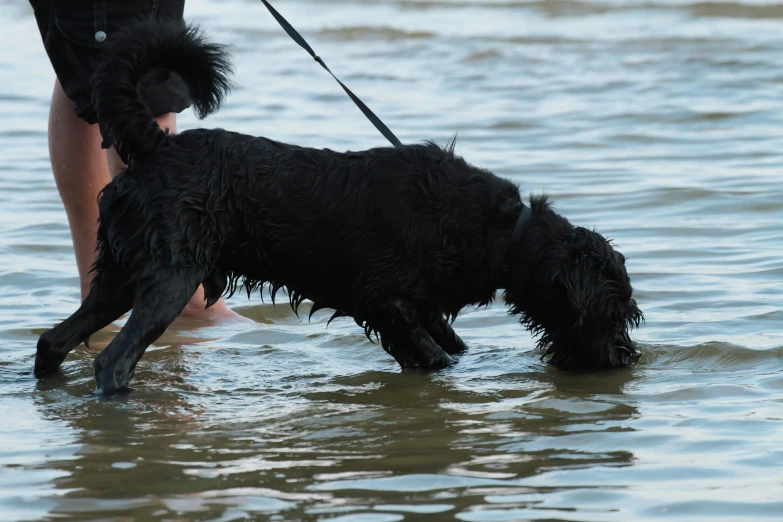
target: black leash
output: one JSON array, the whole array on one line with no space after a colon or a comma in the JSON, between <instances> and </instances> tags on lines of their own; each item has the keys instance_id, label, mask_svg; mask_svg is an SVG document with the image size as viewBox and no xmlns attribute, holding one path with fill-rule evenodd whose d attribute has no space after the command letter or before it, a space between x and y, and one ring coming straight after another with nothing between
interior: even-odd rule
<instances>
[{"instance_id":1,"label":"black leash","mask_svg":"<svg viewBox=\"0 0 783 522\"><path fill-rule=\"evenodd\" d=\"M335 76L320 57L316 55L314 51L304 39L291 25L284 17L277 12L267 0L261 0L281 26L295 42L312 56L339 84L370 121L384 136L390 142L397 147L401 147L402 143L391 131L354 93Z\"/></svg>"}]
</instances>

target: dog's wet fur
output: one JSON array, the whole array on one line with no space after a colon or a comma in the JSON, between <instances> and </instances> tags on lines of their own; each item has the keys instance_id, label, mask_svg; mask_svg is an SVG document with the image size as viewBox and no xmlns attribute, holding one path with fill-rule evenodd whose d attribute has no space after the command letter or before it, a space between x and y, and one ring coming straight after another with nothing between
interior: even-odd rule
<instances>
[{"instance_id":1,"label":"dog's wet fur","mask_svg":"<svg viewBox=\"0 0 783 522\"><path fill-rule=\"evenodd\" d=\"M98 391L107 395L126 388L143 353L177 317L202 282L208 306L241 288L249 292L268 284L272 295L284 288L295 311L306 298L314 303L312 311L329 307L338 316L350 316L403 367L434 369L449 365L467 347L449 326L465 306L490 304L500 289L511 314L539 338L538 345L557 367L587 369L622 367L636 361L639 355L628 333L643 317L633 298L624 258L600 233L574 226L555 212L546 197L530 197L531 216L523 223L518 240L497 252L498 241L508 241L524 207L517 185L471 165L455 154L452 146L441 147L431 143L344 153L301 147L219 129L196 129L169 136L160 129L137 94L138 81L158 67L174 70L189 86L197 115L203 117L217 109L229 88L230 64L222 47L207 41L197 29L176 23L144 22L115 35L106 61L95 75L93 99L103 134L129 166L104 189L99 201L100 219L94 281L88 296L75 314L39 337L34 371L38 377L57 371L69 351L132 308L127 324L94 361ZM495 270L498 254L509 270Z\"/></svg>"}]
</instances>

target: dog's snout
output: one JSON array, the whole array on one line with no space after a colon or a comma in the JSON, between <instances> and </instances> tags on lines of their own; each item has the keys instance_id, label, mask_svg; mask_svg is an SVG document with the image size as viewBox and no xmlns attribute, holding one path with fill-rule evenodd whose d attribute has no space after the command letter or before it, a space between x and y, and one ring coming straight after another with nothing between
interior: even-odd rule
<instances>
[{"instance_id":1,"label":"dog's snout","mask_svg":"<svg viewBox=\"0 0 783 522\"><path fill-rule=\"evenodd\" d=\"M635 344L630 337L627 329L623 329L617 336L617 341L620 346L628 349L632 351L634 348Z\"/></svg>"}]
</instances>

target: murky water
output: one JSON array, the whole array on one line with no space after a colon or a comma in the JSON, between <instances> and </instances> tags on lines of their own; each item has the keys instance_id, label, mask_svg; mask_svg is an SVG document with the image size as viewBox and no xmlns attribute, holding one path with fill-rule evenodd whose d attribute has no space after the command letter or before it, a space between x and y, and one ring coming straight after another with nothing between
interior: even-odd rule
<instances>
[{"instance_id":1,"label":"murky water","mask_svg":"<svg viewBox=\"0 0 783 522\"><path fill-rule=\"evenodd\" d=\"M332 67L406 142L447 139L459 132L458 151L472 162L514 179L527 192L549 192L565 216L617 239L648 322L635 336L645 355L634 369L589 375L561 373L538 361L531 338L498 308L465 311L455 326L472 348L455 367L432 375L402 374L380 347L368 343L349 319L326 325L327 311L301 321L288 309L238 297L229 304L259 324L229 329L178 323L141 360L131 395L106 401L93 398L92 352L81 346L69 357L60 376L37 383L31 374L36 336L69 315L78 305L77 278L66 221L47 162L46 119L53 78L28 3L3 0L0 16L0 519L5 520L321 520L358 521L437 520L491 521L770 520L783 520L783 19L782 4L756 0L717 3L676 0L594 1L430 0L278 1L278 5ZM180 127L219 126L301 144L347 150L385 144L328 75L280 30L258 1L188 0L186 14L234 49L237 88L220 113L200 123L188 112Z\"/></svg>"}]
</instances>

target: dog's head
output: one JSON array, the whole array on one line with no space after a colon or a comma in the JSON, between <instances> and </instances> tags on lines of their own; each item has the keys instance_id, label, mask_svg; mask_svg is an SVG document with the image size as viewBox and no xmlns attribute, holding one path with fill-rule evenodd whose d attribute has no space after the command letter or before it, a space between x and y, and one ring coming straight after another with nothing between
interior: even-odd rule
<instances>
[{"instance_id":1,"label":"dog's head","mask_svg":"<svg viewBox=\"0 0 783 522\"><path fill-rule=\"evenodd\" d=\"M539 348L547 348L551 363L561 367L591 369L625 366L638 360L639 356L629 335L629 330L640 325L643 315L632 296L632 288L622 254L614 249L610 241L594 231L572 225L552 210L545 197L531 198L532 215L518 243L509 247L511 267L505 297L511 313L520 316L520 322L539 337Z\"/></svg>"}]
</instances>

